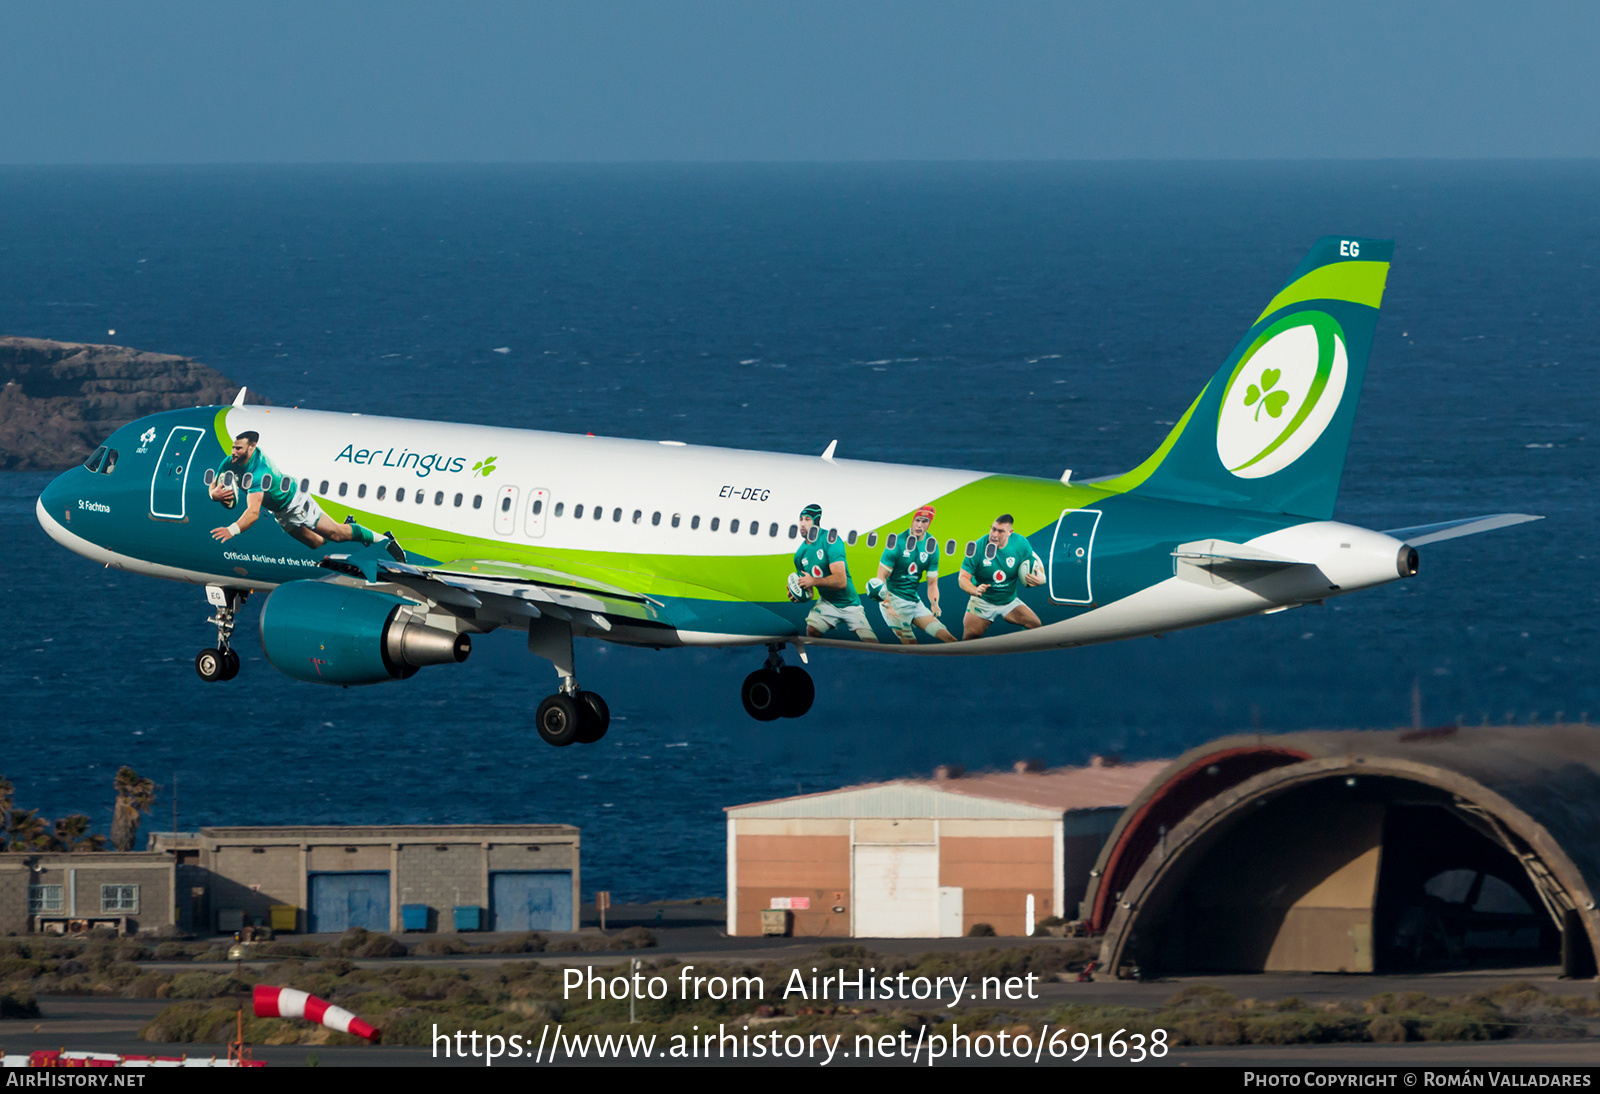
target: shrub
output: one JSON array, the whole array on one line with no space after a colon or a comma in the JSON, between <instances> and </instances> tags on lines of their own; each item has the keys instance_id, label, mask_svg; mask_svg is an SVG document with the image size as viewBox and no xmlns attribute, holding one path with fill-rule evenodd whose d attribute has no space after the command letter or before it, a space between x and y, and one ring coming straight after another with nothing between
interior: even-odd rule
<instances>
[{"instance_id":1,"label":"shrub","mask_svg":"<svg viewBox=\"0 0 1600 1094\"><path fill-rule=\"evenodd\" d=\"M404 957L408 952L406 946L390 936L383 934L373 934L360 944L349 951L352 957L364 959Z\"/></svg>"},{"instance_id":2,"label":"shrub","mask_svg":"<svg viewBox=\"0 0 1600 1094\"><path fill-rule=\"evenodd\" d=\"M39 1018L41 1014L36 998L32 994L18 993L0 994L0 1019L32 1019Z\"/></svg>"},{"instance_id":3,"label":"shrub","mask_svg":"<svg viewBox=\"0 0 1600 1094\"><path fill-rule=\"evenodd\" d=\"M996 937L996 932L993 926L987 923L974 923L967 933L969 937Z\"/></svg>"}]
</instances>

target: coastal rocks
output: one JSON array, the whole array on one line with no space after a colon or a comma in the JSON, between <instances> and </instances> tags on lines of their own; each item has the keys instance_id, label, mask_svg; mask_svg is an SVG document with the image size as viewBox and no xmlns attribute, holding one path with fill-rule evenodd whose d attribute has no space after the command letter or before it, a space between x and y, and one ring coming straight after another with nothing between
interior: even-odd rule
<instances>
[{"instance_id":1,"label":"coastal rocks","mask_svg":"<svg viewBox=\"0 0 1600 1094\"><path fill-rule=\"evenodd\" d=\"M30 338L0 337L0 471L61 470L81 461L115 429L138 417L168 409L232 402L240 385L205 365L180 356L144 352L119 346L69 343ZM252 391L246 402L266 403Z\"/></svg>"}]
</instances>

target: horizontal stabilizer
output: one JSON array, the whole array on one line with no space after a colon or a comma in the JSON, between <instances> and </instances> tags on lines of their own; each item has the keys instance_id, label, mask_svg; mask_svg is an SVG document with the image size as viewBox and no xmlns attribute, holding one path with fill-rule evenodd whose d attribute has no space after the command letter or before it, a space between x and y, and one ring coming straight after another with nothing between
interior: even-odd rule
<instances>
[{"instance_id":1,"label":"horizontal stabilizer","mask_svg":"<svg viewBox=\"0 0 1600 1094\"><path fill-rule=\"evenodd\" d=\"M1487 516L1460 519L1432 524L1398 529L1385 530L1384 534L1400 540L1414 547L1426 544L1484 532L1527 522L1545 519L1541 516L1515 513L1507 513Z\"/></svg>"},{"instance_id":2,"label":"horizontal stabilizer","mask_svg":"<svg viewBox=\"0 0 1600 1094\"><path fill-rule=\"evenodd\" d=\"M1268 568L1277 568L1310 564L1253 546L1214 539L1208 539L1179 545L1172 552L1172 557L1202 564L1229 564Z\"/></svg>"}]
</instances>

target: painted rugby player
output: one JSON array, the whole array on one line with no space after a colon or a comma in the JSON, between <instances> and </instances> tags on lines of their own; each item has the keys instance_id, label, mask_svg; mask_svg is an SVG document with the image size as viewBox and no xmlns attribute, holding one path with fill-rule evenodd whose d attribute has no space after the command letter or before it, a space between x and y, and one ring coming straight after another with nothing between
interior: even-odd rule
<instances>
[{"instance_id":1,"label":"painted rugby player","mask_svg":"<svg viewBox=\"0 0 1600 1094\"><path fill-rule=\"evenodd\" d=\"M939 545L929 531L936 509L926 504L914 514L910 528L895 538L882 554L877 576L868 582L867 594L880 602L880 610L886 623L902 644L916 645L913 627L919 628L932 637L945 642L955 642L958 638L940 621L938 573ZM919 586L925 578L927 582L927 607L920 600Z\"/></svg>"},{"instance_id":2,"label":"painted rugby player","mask_svg":"<svg viewBox=\"0 0 1600 1094\"><path fill-rule=\"evenodd\" d=\"M811 504L802 509L799 518L801 542L794 555L795 576L790 583L792 597L798 591L802 600L809 594L805 591L815 589L818 595L817 604L806 617L805 625L808 637L821 637L837 626L845 626L864 642L877 643L878 639L870 626L848 571L845 547L835 534L829 534L820 528L822 513L821 505Z\"/></svg>"},{"instance_id":3,"label":"painted rugby player","mask_svg":"<svg viewBox=\"0 0 1600 1094\"><path fill-rule=\"evenodd\" d=\"M225 542L243 533L257 521L262 510L271 514L281 527L297 540L314 549L322 547L327 541L344 542L356 540L367 546L374 542L374 533L357 523L342 524L334 522L320 508L308 492L299 490L296 478L281 472L259 447L259 433L247 430L234 437L230 456L217 469L208 490L211 498L231 508L235 506L239 490L246 493L246 509L233 524L211 530L213 539Z\"/></svg>"},{"instance_id":4,"label":"painted rugby player","mask_svg":"<svg viewBox=\"0 0 1600 1094\"><path fill-rule=\"evenodd\" d=\"M1031 630L1041 626L1040 618L1017 597L1022 585L1035 586L1044 584L1046 579L1043 564L1025 537L1013 532L1013 515L1003 513L992 523L988 539L981 548L965 560L958 576L959 587L971 596L963 620L964 641L981 637L997 618Z\"/></svg>"}]
</instances>

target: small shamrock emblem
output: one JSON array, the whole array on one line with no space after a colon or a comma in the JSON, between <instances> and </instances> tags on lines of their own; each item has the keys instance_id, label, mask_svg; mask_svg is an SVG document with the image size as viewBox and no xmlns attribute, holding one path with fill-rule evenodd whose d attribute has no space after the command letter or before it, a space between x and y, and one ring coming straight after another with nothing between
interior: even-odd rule
<instances>
[{"instance_id":1,"label":"small shamrock emblem","mask_svg":"<svg viewBox=\"0 0 1600 1094\"><path fill-rule=\"evenodd\" d=\"M1244 404L1248 406L1260 403L1256 408L1255 420L1259 421L1260 410L1264 406L1271 417L1276 418L1280 416L1289 398L1288 393L1282 390L1271 391L1281 376L1281 371L1277 369L1266 369L1262 372L1260 387L1255 384L1248 385Z\"/></svg>"},{"instance_id":2,"label":"small shamrock emblem","mask_svg":"<svg viewBox=\"0 0 1600 1094\"><path fill-rule=\"evenodd\" d=\"M495 469L495 462L497 458L492 456L478 462L474 464L471 470L476 475L489 476Z\"/></svg>"}]
</instances>

